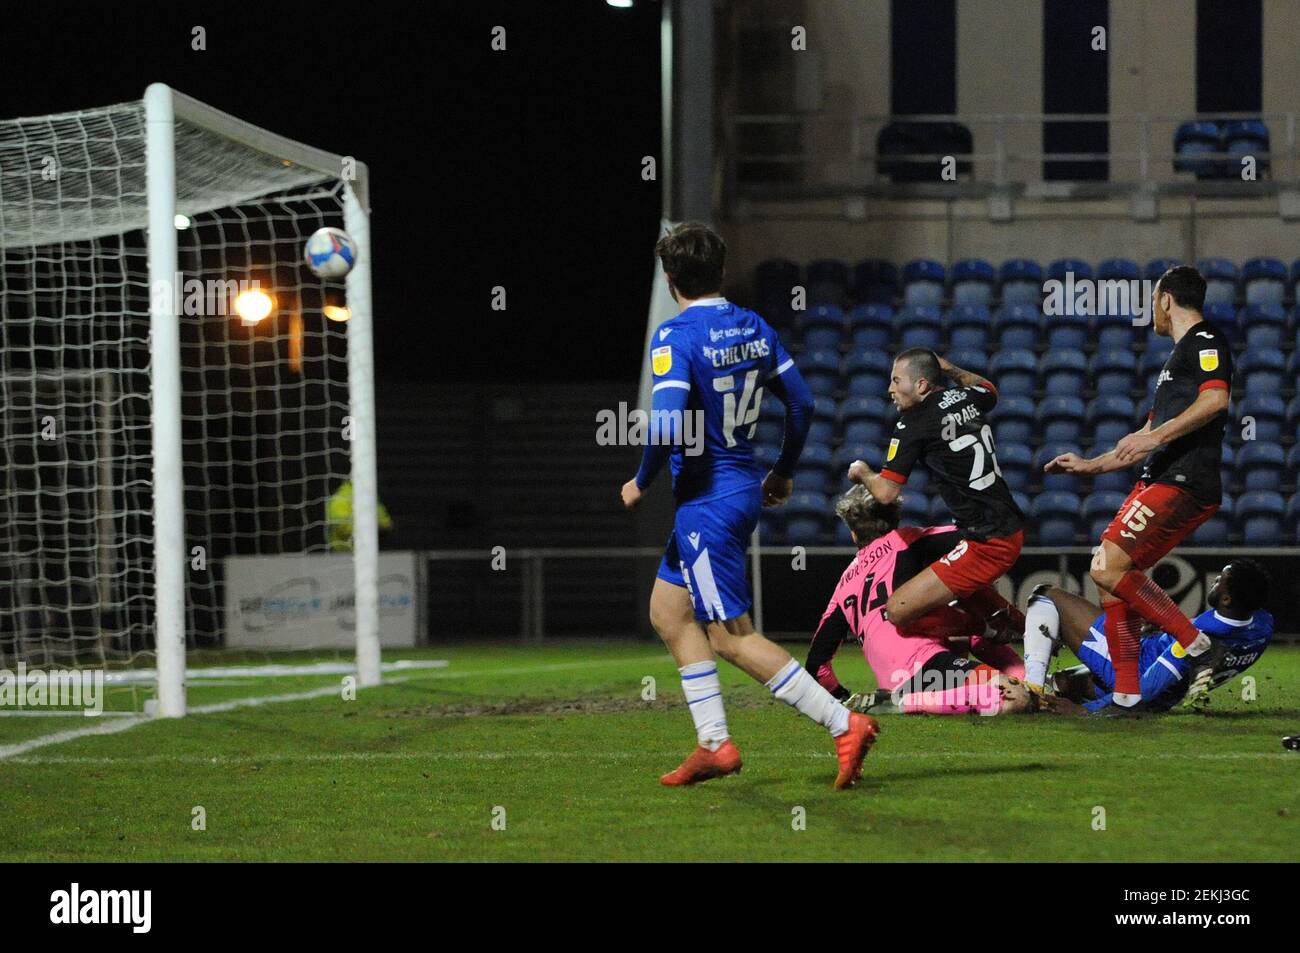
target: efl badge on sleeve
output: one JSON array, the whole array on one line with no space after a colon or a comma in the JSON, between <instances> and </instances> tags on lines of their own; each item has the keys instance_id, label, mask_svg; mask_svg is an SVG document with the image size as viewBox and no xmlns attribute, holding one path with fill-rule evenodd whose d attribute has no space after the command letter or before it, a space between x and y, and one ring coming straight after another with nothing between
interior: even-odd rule
<instances>
[{"instance_id":1,"label":"efl badge on sleeve","mask_svg":"<svg viewBox=\"0 0 1300 953\"><path fill-rule=\"evenodd\" d=\"M1206 372L1211 372L1215 370L1219 367L1219 354L1217 349L1206 349L1199 351L1199 360L1200 368Z\"/></svg>"},{"instance_id":2,"label":"efl badge on sleeve","mask_svg":"<svg viewBox=\"0 0 1300 953\"><path fill-rule=\"evenodd\" d=\"M888 461L892 461L896 455L899 447L899 438L892 438L889 444L886 459Z\"/></svg>"},{"instance_id":3,"label":"efl badge on sleeve","mask_svg":"<svg viewBox=\"0 0 1300 953\"><path fill-rule=\"evenodd\" d=\"M663 346L652 350L652 367L654 375L661 376L667 373L672 368L672 350L670 346Z\"/></svg>"}]
</instances>

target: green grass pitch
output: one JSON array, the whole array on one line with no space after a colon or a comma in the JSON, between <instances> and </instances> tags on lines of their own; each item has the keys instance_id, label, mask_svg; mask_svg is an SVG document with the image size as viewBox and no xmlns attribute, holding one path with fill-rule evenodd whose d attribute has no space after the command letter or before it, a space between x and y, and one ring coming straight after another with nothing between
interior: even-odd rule
<instances>
[{"instance_id":1,"label":"green grass pitch","mask_svg":"<svg viewBox=\"0 0 1300 953\"><path fill-rule=\"evenodd\" d=\"M1052 717L882 717L882 735L856 790L832 791L835 767L829 735L723 664L730 726L746 762L742 774L686 789L664 789L656 781L692 749L695 737L672 662L657 643L606 642L533 646L499 644L418 650L402 657L446 658L447 669L420 671L344 702L340 694L156 721L12 754L15 743L86 726L85 718L0 718L0 861L334 860L469 861L593 860L1282 861L1300 856L1300 754L1283 750L1280 736L1300 732L1300 647L1276 646L1252 669L1258 697L1244 701L1241 678L1215 692L1210 711L1122 721ZM338 677L240 680L190 689L191 706L250 696L302 692L338 683ZM868 684L864 661L845 647L836 670L854 688ZM196 806L206 813L206 830L191 829ZM642 700L646 677L655 679L656 700Z\"/></svg>"}]
</instances>

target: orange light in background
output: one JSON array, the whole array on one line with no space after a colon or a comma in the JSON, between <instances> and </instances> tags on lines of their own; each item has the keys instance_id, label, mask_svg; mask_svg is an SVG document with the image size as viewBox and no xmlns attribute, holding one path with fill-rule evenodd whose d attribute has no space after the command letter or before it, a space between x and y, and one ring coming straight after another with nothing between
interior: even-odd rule
<instances>
[{"instance_id":1,"label":"orange light in background","mask_svg":"<svg viewBox=\"0 0 1300 953\"><path fill-rule=\"evenodd\" d=\"M300 313L296 312L290 315L288 346L288 360L290 369L295 373L301 375L303 359L303 321Z\"/></svg>"},{"instance_id":2,"label":"orange light in background","mask_svg":"<svg viewBox=\"0 0 1300 953\"><path fill-rule=\"evenodd\" d=\"M274 308L274 303L271 297L260 289L254 288L243 291L236 297L234 305L243 325L248 326L255 325L267 317Z\"/></svg>"},{"instance_id":3,"label":"orange light in background","mask_svg":"<svg viewBox=\"0 0 1300 953\"><path fill-rule=\"evenodd\" d=\"M349 320L351 315L350 308L343 306L329 304L324 306L322 310L327 319L337 322L345 322Z\"/></svg>"}]
</instances>

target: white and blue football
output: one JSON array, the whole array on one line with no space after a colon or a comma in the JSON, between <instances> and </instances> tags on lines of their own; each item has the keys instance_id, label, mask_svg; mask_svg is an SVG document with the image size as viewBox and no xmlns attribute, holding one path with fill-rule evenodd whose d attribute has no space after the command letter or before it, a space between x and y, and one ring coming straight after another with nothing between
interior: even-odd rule
<instances>
[{"instance_id":1,"label":"white and blue football","mask_svg":"<svg viewBox=\"0 0 1300 953\"><path fill-rule=\"evenodd\" d=\"M349 272L357 261L358 253L355 243L347 233L340 229L331 227L322 227L310 236L305 245L305 261L309 268L321 278L330 279L341 278Z\"/></svg>"}]
</instances>

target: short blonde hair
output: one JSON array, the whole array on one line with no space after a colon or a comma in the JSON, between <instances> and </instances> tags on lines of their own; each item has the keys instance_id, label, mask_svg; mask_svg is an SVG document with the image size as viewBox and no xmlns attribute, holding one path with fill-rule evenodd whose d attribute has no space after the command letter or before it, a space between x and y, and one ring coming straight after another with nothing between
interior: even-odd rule
<instances>
[{"instance_id":1,"label":"short blonde hair","mask_svg":"<svg viewBox=\"0 0 1300 953\"><path fill-rule=\"evenodd\" d=\"M835 513L851 530L859 545L864 545L896 528L899 522L901 508L898 502L886 504L877 500L864 485L855 485L836 502Z\"/></svg>"}]
</instances>

